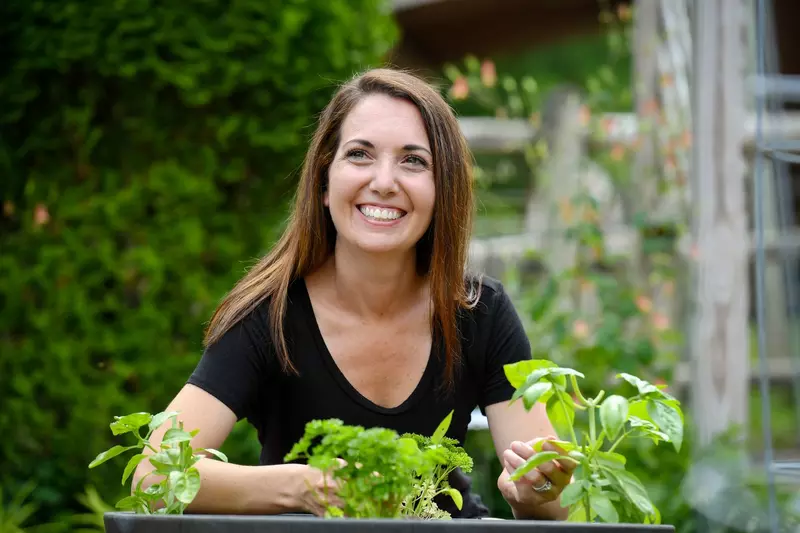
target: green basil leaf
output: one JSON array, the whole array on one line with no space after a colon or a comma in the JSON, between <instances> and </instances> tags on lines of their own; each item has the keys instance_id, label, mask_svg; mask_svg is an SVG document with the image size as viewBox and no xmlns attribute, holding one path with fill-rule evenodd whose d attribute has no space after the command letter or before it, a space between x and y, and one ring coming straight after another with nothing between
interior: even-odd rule
<instances>
[{"instance_id":1,"label":"green basil leaf","mask_svg":"<svg viewBox=\"0 0 800 533\"><path fill-rule=\"evenodd\" d=\"M509 478L512 481L516 481L522 478L526 474L538 466L552 460L557 459L560 455L559 453L551 451L542 451L532 456L521 466L512 473Z\"/></svg>"},{"instance_id":2,"label":"green basil leaf","mask_svg":"<svg viewBox=\"0 0 800 533\"><path fill-rule=\"evenodd\" d=\"M123 447L125 446L116 445L111 448L97 455L95 459L88 465L90 469L95 467L127 451L133 449L137 449L142 446L136 445Z\"/></svg>"},{"instance_id":3,"label":"green basil leaf","mask_svg":"<svg viewBox=\"0 0 800 533\"><path fill-rule=\"evenodd\" d=\"M437 444L441 442L446 433L449 428L453 415L453 411L451 410L448 415L444 418L437 428L433 434L431 438L431 443Z\"/></svg>"},{"instance_id":4,"label":"green basil leaf","mask_svg":"<svg viewBox=\"0 0 800 533\"><path fill-rule=\"evenodd\" d=\"M584 494L586 486L584 480L576 480L565 487L560 496L560 503L562 507L569 507L580 501Z\"/></svg>"},{"instance_id":5,"label":"green basil leaf","mask_svg":"<svg viewBox=\"0 0 800 533\"><path fill-rule=\"evenodd\" d=\"M149 430L153 431L159 428L164 423L171 418L178 415L180 413L176 411L166 412L166 411L154 415L149 423Z\"/></svg>"},{"instance_id":6,"label":"green basil leaf","mask_svg":"<svg viewBox=\"0 0 800 533\"><path fill-rule=\"evenodd\" d=\"M540 382L534 384L526 390L523 396L523 403L526 409L529 410L534 406L537 401L541 401L545 404L552 394L553 384L549 382Z\"/></svg>"},{"instance_id":7,"label":"green basil leaf","mask_svg":"<svg viewBox=\"0 0 800 533\"><path fill-rule=\"evenodd\" d=\"M619 523L619 515L612 502L606 494L598 491L593 491L590 495L590 504L592 511L606 523Z\"/></svg>"},{"instance_id":8,"label":"green basil leaf","mask_svg":"<svg viewBox=\"0 0 800 533\"><path fill-rule=\"evenodd\" d=\"M461 493L457 489L453 488L449 488L446 492L453 500L457 508L457 509L461 510L463 506L463 497Z\"/></svg>"},{"instance_id":9,"label":"green basil leaf","mask_svg":"<svg viewBox=\"0 0 800 533\"><path fill-rule=\"evenodd\" d=\"M135 431L141 427L148 424L152 419L152 415L143 412L141 413L135 413L119 417L115 417L115 421L110 424L110 427L113 435L119 435Z\"/></svg>"},{"instance_id":10,"label":"green basil leaf","mask_svg":"<svg viewBox=\"0 0 800 533\"><path fill-rule=\"evenodd\" d=\"M131 475L139 464L146 456L145 454L136 454L130 458L124 470L121 483L123 486L130 475Z\"/></svg>"},{"instance_id":11,"label":"green basil leaf","mask_svg":"<svg viewBox=\"0 0 800 533\"><path fill-rule=\"evenodd\" d=\"M566 440L571 434L571 429L574 422L575 412L574 403L571 396L560 390L556 390L555 394L548 400L546 410L550 421L559 437Z\"/></svg>"},{"instance_id":12,"label":"green basil leaf","mask_svg":"<svg viewBox=\"0 0 800 533\"><path fill-rule=\"evenodd\" d=\"M609 395L603 402L600 407L599 411L601 423L609 439L616 439L622 429L628 417L629 411L629 403L627 399L618 395Z\"/></svg>"},{"instance_id":13,"label":"green basil leaf","mask_svg":"<svg viewBox=\"0 0 800 533\"><path fill-rule=\"evenodd\" d=\"M675 450L679 452L682 445L684 430L681 414L672 406L664 402L649 400L647 406L651 419L658 428L660 430L668 436L668 440L673 444Z\"/></svg>"}]
</instances>

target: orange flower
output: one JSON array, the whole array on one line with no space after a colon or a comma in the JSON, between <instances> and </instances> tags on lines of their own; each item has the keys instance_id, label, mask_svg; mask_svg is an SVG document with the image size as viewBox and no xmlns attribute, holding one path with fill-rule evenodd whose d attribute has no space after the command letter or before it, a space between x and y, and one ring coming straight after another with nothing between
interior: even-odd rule
<instances>
[{"instance_id":1,"label":"orange flower","mask_svg":"<svg viewBox=\"0 0 800 533\"><path fill-rule=\"evenodd\" d=\"M600 123L601 131L606 134L610 134L615 124L614 120L612 118L604 117Z\"/></svg>"},{"instance_id":2,"label":"orange flower","mask_svg":"<svg viewBox=\"0 0 800 533\"><path fill-rule=\"evenodd\" d=\"M591 112L587 105L583 104L585 105L581 105L579 113L579 119L582 126L585 126L589 124L591 117Z\"/></svg>"},{"instance_id":3,"label":"orange flower","mask_svg":"<svg viewBox=\"0 0 800 533\"><path fill-rule=\"evenodd\" d=\"M666 330L669 326L669 320L667 316L661 313L653 313L653 325L656 329L660 331Z\"/></svg>"},{"instance_id":4,"label":"orange flower","mask_svg":"<svg viewBox=\"0 0 800 533\"><path fill-rule=\"evenodd\" d=\"M613 161L620 161L624 158L625 152L625 147L618 143L613 146L610 152L610 156Z\"/></svg>"},{"instance_id":5,"label":"orange flower","mask_svg":"<svg viewBox=\"0 0 800 533\"><path fill-rule=\"evenodd\" d=\"M577 338L582 339L586 338L589 334L589 326L584 320L578 319L573 324L573 333Z\"/></svg>"},{"instance_id":6,"label":"orange flower","mask_svg":"<svg viewBox=\"0 0 800 533\"><path fill-rule=\"evenodd\" d=\"M34 225L39 226L49 223L50 217L47 207L40 203L41 204L37 204L34 210Z\"/></svg>"},{"instance_id":7,"label":"orange flower","mask_svg":"<svg viewBox=\"0 0 800 533\"><path fill-rule=\"evenodd\" d=\"M3 212L5 216L9 216L13 215L15 209L14 208L14 204L9 200L8 200L4 202L3 207Z\"/></svg>"},{"instance_id":8,"label":"orange flower","mask_svg":"<svg viewBox=\"0 0 800 533\"><path fill-rule=\"evenodd\" d=\"M671 295L674 293L675 285L674 281L670 280L669 280L664 283L663 288L665 294L667 295Z\"/></svg>"},{"instance_id":9,"label":"orange flower","mask_svg":"<svg viewBox=\"0 0 800 533\"><path fill-rule=\"evenodd\" d=\"M459 76L454 82L451 88L451 93L452 97L456 100L462 100L466 98L469 94L469 85L465 77Z\"/></svg>"},{"instance_id":10,"label":"orange flower","mask_svg":"<svg viewBox=\"0 0 800 533\"><path fill-rule=\"evenodd\" d=\"M620 21L626 22L632 20L632 10L629 5L624 4L620 4L617 8L617 15Z\"/></svg>"},{"instance_id":11,"label":"orange flower","mask_svg":"<svg viewBox=\"0 0 800 533\"><path fill-rule=\"evenodd\" d=\"M651 98L643 103L641 111L644 116L654 115L658 112L659 108L658 102L654 99Z\"/></svg>"},{"instance_id":12,"label":"orange flower","mask_svg":"<svg viewBox=\"0 0 800 533\"><path fill-rule=\"evenodd\" d=\"M559 210L562 221L568 223L572 222L573 218L574 211L572 203L570 202L568 198L562 198L559 202Z\"/></svg>"},{"instance_id":13,"label":"orange flower","mask_svg":"<svg viewBox=\"0 0 800 533\"><path fill-rule=\"evenodd\" d=\"M687 129L682 134L680 140L681 145L683 148L687 148L691 147L692 141L692 133L691 131Z\"/></svg>"},{"instance_id":14,"label":"orange flower","mask_svg":"<svg viewBox=\"0 0 800 533\"><path fill-rule=\"evenodd\" d=\"M647 297L643 295L639 295L636 299L636 305L639 310L643 313L649 313L652 309L652 301Z\"/></svg>"},{"instance_id":15,"label":"orange flower","mask_svg":"<svg viewBox=\"0 0 800 533\"><path fill-rule=\"evenodd\" d=\"M497 77L495 65L492 61L487 59L482 62L480 70L480 75L482 83L487 87L493 87L497 81Z\"/></svg>"}]
</instances>

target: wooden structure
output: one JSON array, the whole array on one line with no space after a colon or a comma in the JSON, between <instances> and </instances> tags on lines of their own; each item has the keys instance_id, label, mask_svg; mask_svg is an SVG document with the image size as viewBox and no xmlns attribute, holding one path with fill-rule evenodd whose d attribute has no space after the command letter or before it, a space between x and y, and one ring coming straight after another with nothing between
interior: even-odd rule
<instances>
[{"instance_id":1,"label":"wooden structure","mask_svg":"<svg viewBox=\"0 0 800 533\"><path fill-rule=\"evenodd\" d=\"M573 164L597 142L638 146L635 170L636 176L655 168L664 173L663 160L657 159L666 139L657 132L643 137L641 125L650 99L657 99L673 129L682 125L692 128L694 143L674 165L693 177L693 187L682 197L663 198L654 190L637 189L617 207L622 226L609 233L609 252L635 256L640 243L637 233L627 226L632 200L669 216L682 206L694 206L687 214L694 222L693 230L677 247L694 273L691 357L676 370L676 381L691 387L697 428L701 444L733 423L746 423L752 375L749 366L749 321L752 303L747 291L754 240L750 229L752 160L756 123L752 107L752 43L753 0L636 0L636 109L632 114L607 115L608 133L602 141L588 137L577 119L576 105L568 96L554 112L560 116L556 129L537 130L527 122L462 116L461 126L475 152L505 152L519 150L542 138L558 155L551 164L559 178L558 188L537 182L537 195L529 199L524 233L473 241L471 251L472 265L493 275L501 275L505 265L519 262L528 249L544 251L549 267L559 269L569 262L570 250L552 237L553 215L544 208L578 183L603 188L602 179L580 173ZM392 59L397 65L433 71L448 61L459 61L465 55L491 56L599 30L597 0L394 0L395 14L405 34ZM771 380L791 377L792 367L786 353L785 279L779 260L790 254L800 257L800 231L780 231L775 220L766 220L766 234L769 343ZM800 4L792 0L773 0L782 73L800 73L800 47L788 25L800 15ZM763 124L765 138L800 138L800 111L791 109L765 117ZM652 46L652 36L660 32L666 37L659 46ZM658 82L666 76L674 81L667 88ZM774 200L774 189L764 195ZM800 198L800 186L791 189ZM766 215L775 210L767 204Z\"/></svg>"},{"instance_id":2,"label":"wooden structure","mask_svg":"<svg viewBox=\"0 0 800 533\"><path fill-rule=\"evenodd\" d=\"M695 314L691 322L692 402L698 445L710 444L714 436L727 430L732 423L747 427L749 397L749 327L748 252L747 245L746 164L741 150L746 133L744 128L746 63L751 48L747 38L753 4L748 0L705 0L695 5L694 33L695 71L704 73L695 77L693 84L694 107L693 192L694 215L692 237L699 252L694 259L695 289Z\"/></svg>"}]
</instances>

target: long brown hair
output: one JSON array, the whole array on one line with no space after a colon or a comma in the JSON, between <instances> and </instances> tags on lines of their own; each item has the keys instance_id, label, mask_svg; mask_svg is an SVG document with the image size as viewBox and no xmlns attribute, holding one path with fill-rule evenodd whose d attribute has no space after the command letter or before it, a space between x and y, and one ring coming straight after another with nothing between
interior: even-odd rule
<instances>
[{"instance_id":1,"label":"long brown hair","mask_svg":"<svg viewBox=\"0 0 800 533\"><path fill-rule=\"evenodd\" d=\"M305 159L287 228L272 250L255 264L225 297L213 315L206 332L205 343L212 344L265 299L269 298L270 329L277 356L284 371L297 373L288 353L283 327L290 283L306 276L322 265L334 250L336 230L322 200L328 169L339 145L341 125L352 108L368 94L383 94L409 101L417 107L425 124L432 150L435 187L435 206L433 219L426 233L417 245L417 267L419 274L429 276L432 296L434 340L441 336L446 354L445 377L447 385L452 384L455 369L460 359L460 342L457 318L459 309L473 306L478 295L473 285L465 283L467 258L473 211L472 167L469 150L453 112L438 92L414 75L394 69L372 69L352 79L340 87L321 115Z\"/></svg>"}]
</instances>

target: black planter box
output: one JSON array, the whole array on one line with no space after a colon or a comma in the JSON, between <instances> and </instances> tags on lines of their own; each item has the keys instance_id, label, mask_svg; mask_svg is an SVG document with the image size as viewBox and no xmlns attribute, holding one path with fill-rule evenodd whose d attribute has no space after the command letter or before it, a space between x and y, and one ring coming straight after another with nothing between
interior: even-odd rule
<instances>
[{"instance_id":1,"label":"black planter box","mask_svg":"<svg viewBox=\"0 0 800 533\"><path fill-rule=\"evenodd\" d=\"M179 515L167 516L139 515L131 513L114 512L105 514L105 533L366 533L379 532L402 533L446 533L466 530L472 533L502 533L506 531L545 533L675 533L674 527L665 525L651 526L628 524L596 524L538 521L457 519L451 520L412 520L366 519L362 520L348 519L325 519L303 515L257 516L221 515Z\"/></svg>"}]
</instances>

